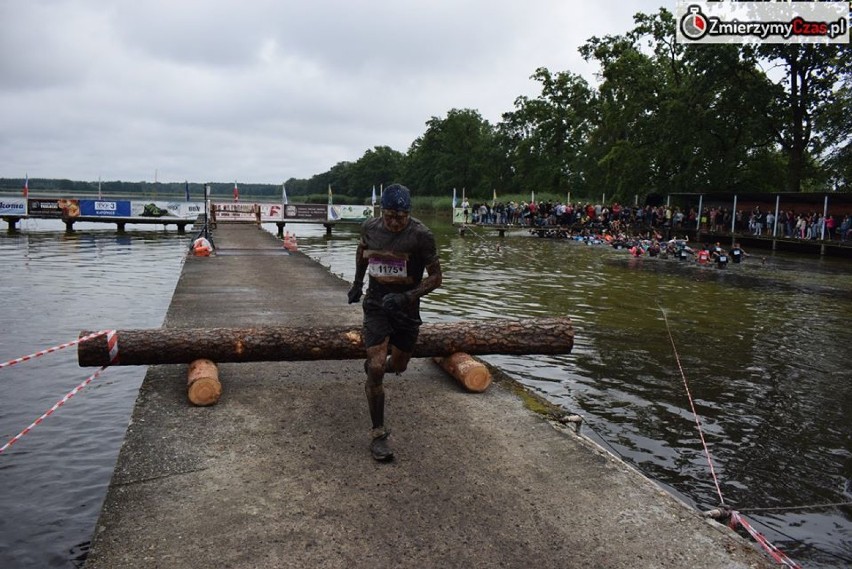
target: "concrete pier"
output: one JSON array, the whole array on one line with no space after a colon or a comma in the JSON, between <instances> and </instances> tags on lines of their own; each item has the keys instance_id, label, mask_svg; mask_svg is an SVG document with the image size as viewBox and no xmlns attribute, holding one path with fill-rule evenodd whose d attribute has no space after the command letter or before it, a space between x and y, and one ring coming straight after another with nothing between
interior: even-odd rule
<instances>
[{"instance_id":1,"label":"concrete pier","mask_svg":"<svg viewBox=\"0 0 852 569\"><path fill-rule=\"evenodd\" d=\"M93 539L85 569L144 568L358 568L505 567L572 568L760 568L772 566L758 549L723 526L710 522L589 441L529 410L507 381L497 381L483 394L466 393L430 359L415 360L402 376L386 375L387 420L397 459L389 464L373 462L368 449L369 426L362 360L221 364L219 373L224 395L215 407L193 407L186 399L186 365L150 366L142 386ZM253 226L220 224L214 234L216 256L187 258L164 325L168 327L202 327L360 323L360 306L346 304L348 284L302 254L287 254L274 236Z\"/></svg>"}]
</instances>

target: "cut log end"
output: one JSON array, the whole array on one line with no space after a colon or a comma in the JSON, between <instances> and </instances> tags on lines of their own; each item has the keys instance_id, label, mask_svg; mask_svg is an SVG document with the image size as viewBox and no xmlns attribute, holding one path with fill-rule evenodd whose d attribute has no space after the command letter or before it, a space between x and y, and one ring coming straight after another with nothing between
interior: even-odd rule
<instances>
[{"instance_id":1,"label":"cut log end","mask_svg":"<svg viewBox=\"0 0 852 569\"><path fill-rule=\"evenodd\" d=\"M189 364L188 373L188 388L187 395L191 403L198 406L209 406L217 403L221 396L222 390L221 384L218 377L218 366L213 362L206 359L201 359L193 361Z\"/></svg>"},{"instance_id":2,"label":"cut log end","mask_svg":"<svg viewBox=\"0 0 852 569\"><path fill-rule=\"evenodd\" d=\"M489 370L485 365L468 354L463 352L457 352L445 358L435 358L436 362L462 385L466 390L477 393L483 392L488 388L492 381L492 377Z\"/></svg>"}]
</instances>

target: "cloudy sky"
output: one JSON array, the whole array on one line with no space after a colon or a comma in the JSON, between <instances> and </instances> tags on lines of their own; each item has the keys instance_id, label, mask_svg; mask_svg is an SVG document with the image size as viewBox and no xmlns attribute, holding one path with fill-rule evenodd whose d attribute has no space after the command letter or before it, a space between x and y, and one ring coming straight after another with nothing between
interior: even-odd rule
<instances>
[{"instance_id":1,"label":"cloudy sky","mask_svg":"<svg viewBox=\"0 0 852 569\"><path fill-rule=\"evenodd\" d=\"M356 161L367 150L384 144L404 153L432 116L444 117L451 108L473 108L494 124L519 95L537 96L539 84L528 79L537 67L578 73L593 82L596 68L581 59L576 49L593 35L622 34L631 28L634 12L655 13L661 5L674 10L674 0L521 0L0 0L0 177L61 178L90 180L227 182L275 183L322 173L340 161Z\"/></svg>"}]
</instances>

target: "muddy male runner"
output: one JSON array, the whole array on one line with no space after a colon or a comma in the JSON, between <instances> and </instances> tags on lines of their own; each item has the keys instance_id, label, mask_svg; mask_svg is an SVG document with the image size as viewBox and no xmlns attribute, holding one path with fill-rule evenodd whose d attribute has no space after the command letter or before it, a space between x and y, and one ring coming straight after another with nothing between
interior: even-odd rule
<instances>
[{"instance_id":1,"label":"muddy male runner","mask_svg":"<svg viewBox=\"0 0 852 569\"><path fill-rule=\"evenodd\" d=\"M411 205L410 192L404 185L392 184L383 191L381 199L382 217L368 219L362 224L360 240L356 252L356 270L353 284L348 294L349 304L361 300L364 276L369 275L369 285L363 301L363 338L367 354L365 369L367 376L365 388L372 426L370 447L373 458L379 461L393 460L393 452L388 441L389 430L385 426L383 377L386 372L402 373L406 369L414 348L422 322L419 313L420 298L439 287L442 282L442 274L433 234L422 222L410 216Z\"/></svg>"}]
</instances>

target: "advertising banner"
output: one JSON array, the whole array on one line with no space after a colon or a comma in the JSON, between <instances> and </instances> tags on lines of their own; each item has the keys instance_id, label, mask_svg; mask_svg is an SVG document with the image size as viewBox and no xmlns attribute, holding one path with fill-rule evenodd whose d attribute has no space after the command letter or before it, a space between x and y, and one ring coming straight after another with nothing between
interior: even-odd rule
<instances>
[{"instance_id":1,"label":"advertising banner","mask_svg":"<svg viewBox=\"0 0 852 569\"><path fill-rule=\"evenodd\" d=\"M172 216L183 219L196 220L199 216L204 214L204 202L184 202L167 202L165 207Z\"/></svg>"},{"instance_id":2,"label":"advertising banner","mask_svg":"<svg viewBox=\"0 0 852 569\"><path fill-rule=\"evenodd\" d=\"M328 220L328 206L325 204L288 204L284 206L284 214L283 221L290 220L310 220L322 222Z\"/></svg>"},{"instance_id":3,"label":"advertising banner","mask_svg":"<svg viewBox=\"0 0 852 569\"><path fill-rule=\"evenodd\" d=\"M452 224L463 224L468 222L471 220L465 220L464 212L465 208L457 207L452 209Z\"/></svg>"},{"instance_id":4,"label":"advertising banner","mask_svg":"<svg viewBox=\"0 0 852 569\"><path fill-rule=\"evenodd\" d=\"M20 215L22 216L27 214L27 198L2 198L0 201L0 215Z\"/></svg>"},{"instance_id":5,"label":"advertising banner","mask_svg":"<svg viewBox=\"0 0 852 569\"><path fill-rule=\"evenodd\" d=\"M330 214L329 219L352 221L363 221L373 216L373 210L372 206L366 205L333 205L328 208L333 211L333 218Z\"/></svg>"},{"instance_id":6,"label":"advertising banner","mask_svg":"<svg viewBox=\"0 0 852 569\"><path fill-rule=\"evenodd\" d=\"M165 217L194 220L203 213L203 202L140 202L125 200L114 200L68 199L27 199L28 214L34 217L49 218L74 218L79 217L130 218L137 217L145 219Z\"/></svg>"},{"instance_id":7,"label":"advertising banner","mask_svg":"<svg viewBox=\"0 0 852 569\"><path fill-rule=\"evenodd\" d=\"M131 213L131 202L128 200L115 201L105 200L80 200L79 203L80 214L84 216L113 217L128 217Z\"/></svg>"},{"instance_id":8,"label":"advertising banner","mask_svg":"<svg viewBox=\"0 0 852 569\"><path fill-rule=\"evenodd\" d=\"M134 201L131 204L130 217L157 218L168 217L172 218L189 219L194 219L199 215L203 213L203 204L194 202L172 202L152 201L148 202Z\"/></svg>"},{"instance_id":9,"label":"advertising banner","mask_svg":"<svg viewBox=\"0 0 852 569\"><path fill-rule=\"evenodd\" d=\"M28 212L30 216L43 218L78 217L80 214L79 200L73 199L28 199Z\"/></svg>"},{"instance_id":10,"label":"advertising banner","mask_svg":"<svg viewBox=\"0 0 852 569\"><path fill-rule=\"evenodd\" d=\"M257 217L255 204L243 203L213 203L216 217L218 220L239 221L256 221Z\"/></svg>"}]
</instances>

